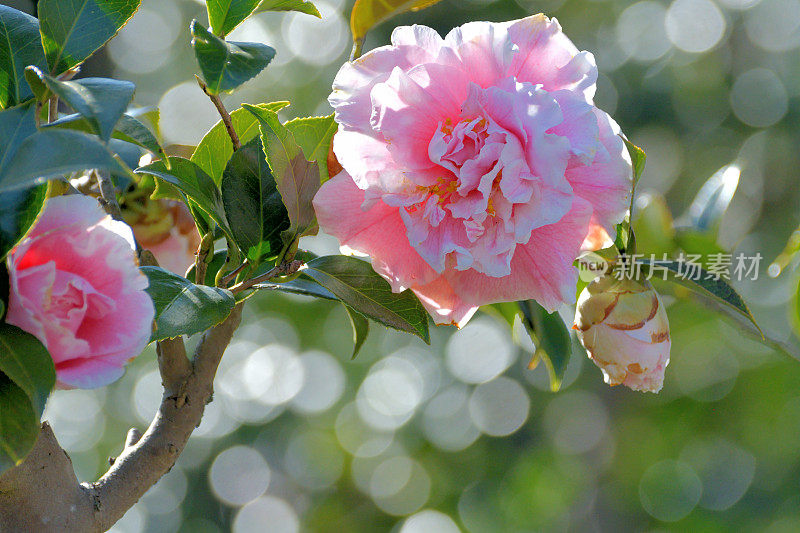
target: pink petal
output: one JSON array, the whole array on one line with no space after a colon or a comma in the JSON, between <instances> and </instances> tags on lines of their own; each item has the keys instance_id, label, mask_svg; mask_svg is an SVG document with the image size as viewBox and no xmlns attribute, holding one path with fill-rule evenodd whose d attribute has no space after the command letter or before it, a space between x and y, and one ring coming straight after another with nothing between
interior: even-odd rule
<instances>
[{"instance_id":1,"label":"pink petal","mask_svg":"<svg viewBox=\"0 0 800 533\"><path fill-rule=\"evenodd\" d=\"M585 166L576 160L571 161L566 171L566 176L576 195L588 201L593 207L592 223L603 227L609 235L615 234L614 226L624 218L630 203L630 195L632 183L632 162L623 141L619 135L619 126L603 111L595 109L594 113L597 118L602 149L598 150L591 165Z\"/></svg>"},{"instance_id":2,"label":"pink petal","mask_svg":"<svg viewBox=\"0 0 800 533\"><path fill-rule=\"evenodd\" d=\"M548 19L542 15L535 15L514 22L508 29L509 39L518 46L519 50L513 58L508 74L516 76L519 81L526 81L536 84L542 84L545 90L569 89L581 93L589 102L593 98L597 76L597 69L592 54L578 51L574 44L561 31L561 27L556 19Z\"/></svg>"},{"instance_id":3,"label":"pink petal","mask_svg":"<svg viewBox=\"0 0 800 533\"><path fill-rule=\"evenodd\" d=\"M398 292L415 285L428 283L438 275L409 244L405 226L396 207L389 207L381 201L376 201L368 210L362 210L365 192L357 187L347 172L343 171L322 185L313 201L320 227L338 239L341 244L359 252L370 255L373 268L391 284L393 291Z\"/></svg>"},{"instance_id":4,"label":"pink petal","mask_svg":"<svg viewBox=\"0 0 800 533\"><path fill-rule=\"evenodd\" d=\"M445 276L440 276L429 283L412 288L437 325L455 325L460 328L467 323L477 310L479 306L466 304L456 293L448 282Z\"/></svg>"},{"instance_id":5,"label":"pink petal","mask_svg":"<svg viewBox=\"0 0 800 533\"><path fill-rule=\"evenodd\" d=\"M517 246L511 264L511 274L501 278L490 277L473 271L455 272L447 271L445 275L456 293L468 304L477 306L495 302L534 299L551 312L564 303L572 303L575 298L575 286L577 282L577 271L572 264L579 254L580 246L586 234L591 214L591 206L581 199L576 198L570 211L561 221L534 230L528 244Z\"/></svg>"}]
</instances>

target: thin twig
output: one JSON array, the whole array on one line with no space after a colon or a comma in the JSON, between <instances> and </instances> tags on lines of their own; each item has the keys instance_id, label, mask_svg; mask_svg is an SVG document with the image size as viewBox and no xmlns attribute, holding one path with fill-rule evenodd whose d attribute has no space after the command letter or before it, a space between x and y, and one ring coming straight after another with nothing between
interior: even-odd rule
<instances>
[{"instance_id":1,"label":"thin twig","mask_svg":"<svg viewBox=\"0 0 800 533\"><path fill-rule=\"evenodd\" d=\"M242 264L232 271L224 276L220 281L219 286L223 287L227 287L228 284L233 281L240 272L250 264L246 259Z\"/></svg>"},{"instance_id":2,"label":"thin twig","mask_svg":"<svg viewBox=\"0 0 800 533\"><path fill-rule=\"evenodd\" d=\"M210 99L216 108L221 118L229 136L232 142L234 151L238 150L241 146L241 143L237 134L232 124L232 120L230 115L224 106L219 96L215 94L210 93L206 84L197 76L196 77L197 81L203 91Z\"/></svg>"},{"instance_id":3,"label":"thin twig","mask_svg":"<svg viewBox=\"0 0 800 533\"><path fill-rule=\"evenodd\" d=\"M101 203L108 214L110 214L115 220L124 221L122 215L120 207L117 201L115 188L111 180L110 176L107 172L96 169L93 172L98 183L101 196Z\"/></svg>"},{"instance_id":4,"label":"thin twig","mask_svg":"<svg viewBox=\"0 0 800 533\"><path fill-rule=\"evenodd\" d=\"M48 123L51 123L57 120L58 116L58 102L59 100L57 96L53 95L49 100L48 115Z\"/></svg>"},{"instance_id":5,"label":"thin twig","mask_svg":"<svg viewBox=\"0 0 800 533\"><path fill-rule=\"evenodd\" d=\"M205 280L207 269L207 258L210 252L213 241L213 233L207 233L202 239L197 249L195 264L195 283L199 285L205 284Z\"/></svg>"},{"instance_id":6,"label":"thin twig","mask_svg":"<svg viewBox=\"0 0 800 533\"><path fill-rule=\"evenodd\" d=\"M255 277L242 282L229 289L234 294L248 289L258 284L280 276L290 275L298 271L304 264L302 261L297 260L286 263L282 263L274 267L264 274Z\"/></svg>"}]
</instances>

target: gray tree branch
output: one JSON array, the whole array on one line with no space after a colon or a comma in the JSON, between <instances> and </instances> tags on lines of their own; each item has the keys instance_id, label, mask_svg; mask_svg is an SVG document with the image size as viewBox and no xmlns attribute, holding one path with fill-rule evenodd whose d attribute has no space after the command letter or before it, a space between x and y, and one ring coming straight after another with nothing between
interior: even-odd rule
<instances>
[{"instance_id":1,"label":"gray tree branch","mask_svg":"<svg viewBox=\"0 0 800 533\"><path fill-rule=\"evenodd\" d=\"M159 409L146 432L140 437L135 429L129 432L122 452L105 474L95 483L78 484L70 459L58 443L49 426L45 423L33 450L20 465L5 472L0 478L0 531L48 531L71 532L105 531L123 516L175 463L193 430L199 425L206 404L211 400L214 378L221 358L241 320L242 304L238 304L224 322L204 333L191 361L187 359L183 342L179 339L162 342L159 347L159 364L165 389Z\"/></svg>"}]
</instances>

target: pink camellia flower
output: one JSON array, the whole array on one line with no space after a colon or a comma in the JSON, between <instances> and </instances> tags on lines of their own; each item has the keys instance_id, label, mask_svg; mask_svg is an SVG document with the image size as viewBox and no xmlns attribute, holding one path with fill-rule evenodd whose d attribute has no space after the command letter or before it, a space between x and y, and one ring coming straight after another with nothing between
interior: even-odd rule
<instances>
[{"instance_id":1,"label":"pink camellia flower","mask_svg":"<svg viewBox=\"0 0 800 533\"><path fill-rule=\"evenodd\" d=\"M30 234L12 250L7 260L10 282L10 296L6 321L36 336L48 349L55 363L58 384L63 387L95 388L113 382L123 374L125 364L142 351L150 339L154 314L153 304L146 291L148 280L138 269L131 230L124 223L113 220L103 212L94 198L78 195L50 198Z\"/></svg>"},{"instance_id":2,"label":"pink camellia flower","mask_svg":"<svg viewBox=\"0 0 800 533\"><path fill-rule=\"evenodd\" d=\"M135 236L141 247L152 252L161 267L183 276L195 261L195 254L200 242L200 237L193 219L185 203L172 200L152 200L146 197L144 202L133 204L124 209L122 213L125 220L131 227Z\"/></svg>"},{"instance_id":3,"label":"pink camellia flower","mask_svg":"<svg viewBox=\"0 0 800 533\"><path fill-rule=\"evenodd\" d=\"M657 392L662 388L665 370L668 365L671 345L667 314L656 292L648 282L625 279L618 280L610 276L605 276L592 281L582 292L578 300L574 327L589 356L602 371L606 382L611 385L623 384L635 390Z\"/></svg>"},{"instance_id":4,"label":"pink camellia flower","mask_svg":"<svg viewBox=\"0 0 800 533\"><path fill-rule=\"evenodd\" d=\"M340 127L333 141L334 151L344 170L323 185L314 201L320 227L351 249L370 255L374 269L390 282L394 291L412 288L438 323L464 324L481 304L534 298L551 311L564 302L573 302L577 275L573 264L585 240L588 247L597 247L625 214L631 187L631 163L615 121L592 104L597 73L592 54L578 51L554 20L538 15L505 23L473 22L453 30L444 38L425 26L398 27L393 34L391 43L341 67L329 99Z\"/></svg>"}]
</instances>

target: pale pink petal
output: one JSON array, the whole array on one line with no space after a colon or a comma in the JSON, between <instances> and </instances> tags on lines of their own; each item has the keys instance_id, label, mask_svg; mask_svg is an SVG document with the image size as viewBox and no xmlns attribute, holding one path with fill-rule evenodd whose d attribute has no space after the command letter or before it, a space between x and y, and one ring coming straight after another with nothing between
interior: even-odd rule
<instances>
[{"instance_id":1,"label":"pale pink petal","mask_svg":"<svg viewBox=\"0 0 800 533\"><path fill-rule=\"evenodd\" d=\"M586 200L592 205L593 211L592 223L603 227L609 235L615 234L614 226L623 219L629 207L632 182L632 167L631 160L623 141L619 135L619 126L604 112L595 108L594 114L597 118L602 149L598 150L592 163L586 166L577 161L571 161L566 171L566 177L577 195Z\"/></svg>"},{"instance_id":2,"label":"pale pink petal","mask_svg":"<svg viewBox=\"0 0 800 533\"><path fill-rule=\"evenodd\" d=\"M517 245L511 265L511 274L501 278L490 277L473 271L444 273L450 284L458 295L468 304L477 305L506 301L534 299L551 312L563 304L575 301L575 288L577 281L577 269L572 265L579 253L580 246L586 233L591 213L591 205L580 199L576 199L570 212L558 223L544 226L533 231L530 240L526 245Z\"/></svg>"},{"instance_id":3,"label":"pale pink petal","mask_svg":"<svg viewBox=\"0 0 800 533\"><path fill-rule=\"evenodd\" d=\"M477 305L468 305L457 295L444 276L440 276L429 283L412 288L421 302L431 315L437 325L454 325L458 327L465 325L478 309Z\"/></svg>"},{"instance_id":4,"label":"pale pink petal","mask_svg":"<svg viewBox=\"0 0 800 533\"><path fill-rule=\"evenodd\" d=\"M520 81L543 85L544 90L570 89L583 94L587 101L591 101L594 94L597 77L597 70L592 53L580 52L562 31L557 19L548 19L542 15L535 15L514 22L508 29L509 40L518 46L518 51L514 56L507 74L514 76Z\"/></svg>"},{"instance_id":5,"label":"pale pink petal","mask_svg":"<svg viewBox=\"0 0 800 533\"><path fill-rule=\"evenodd\" d=\"M405 226L396 208L379 201L366 211L362 210L364 191L360 190L346 172L342 172L322 185L313 201L320 226L328 233L336 237L342 245L370 256L375 270L390 282L394 291L398 292L415 285L427 283L437 276L436 272L429 266L409 244Z\"/></svg>"}]
</instances>

